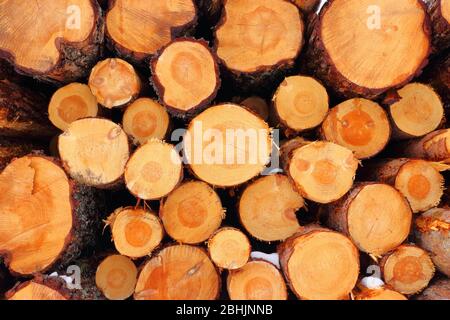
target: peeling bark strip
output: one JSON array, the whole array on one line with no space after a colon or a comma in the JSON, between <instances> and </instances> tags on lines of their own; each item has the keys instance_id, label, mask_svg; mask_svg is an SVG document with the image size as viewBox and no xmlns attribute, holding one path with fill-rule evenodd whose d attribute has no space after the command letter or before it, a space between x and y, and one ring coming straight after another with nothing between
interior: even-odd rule
<instances>
[{"instance_id":1,"label":"peeling bark strip","mask_svg":"<svg viewBox=\"0 0 450 320\"><path fill-rule=\"evenodd\" d=\"M44 272L53 268L65 266L76 258L87 245L91 245L96 241L100 225L100 213L98 209L102 204L102 200L89 188L76 185L69 179L64 171L53 159L37 156L28 156L14 160L0 175L0 215L3 227L0 231L0 255L4 256L7 265L13 274L27 276L35 273Z\"/></svg>"},{"instance_id":2,"label":"peeling bark strip","mask_svg":"<svg viewBox=\"0 0 450 320\"><path fill-rule=\"evenodd\" d=\"M2 25L2 32L0 36L0 58L4 58L14 65L17 72L33 77L39 80L59 84L69 83L85 77L102 52L102 46L104 35L104 26L100 7L95 0L73 0L68 7L68 2L48 0L23 1L7 0L0 3L0 25Z\"/></svg>"},{"instance_id":3,"label":"peeling bark strip","mask_svg":"<svg viewBox=\"0 0 450 320\"><path fill-rule=\"evenodd\" d=\"M48 102L46 97L39 93L20 86L7 80L0 80L0 136L27 138L47 138L57 133L57 129L50 122L47 115L47 106Z\"/></svg>"},{"instance_id":4,"label":"peeling bark strip","mask_svg":"<svg viewBox=\"0 0 450 320\"><path fill-rule=\"evenodd\" d=\"M270 82L275 82L281 79L285 72L293 66L295 60L300 54L303 44L304 25L299 11L294 4L284 0L268 0L252 1L226 0L221 19L215 31L215 49L224 68L236 83L236 87L240 89L251 88L256 88L260 90Z\"/></svg>"},{"instance_id":5,"label":"peeling bark strip","mask_svg":"<svg viewBox=\"0 0 450 320\"><path fill-rule=\"evenodd\" d=\"M426 0L429 8L429 13L431 18L433 33L433 49L434 53L439 53L449 48L450 46L450 0Z\"/></svg>"},{"instance_id":6,"label":"peeling bark strip","mask_svg":"<svg viewBox=\"0 0 450 320\"><path fill-rule=\"evenodd\" d=\"M362 96L369 99L374 98L393 87L399 87L407 83L420 72L426 64L431 48L431 29L425 6L420 0L377 1L369 0L331 0L326 3L314 23L306 57L308 67L340 96L349 97Z\"/></svg>"},{"instance_id":7,"label":"peeling bark strip","mask_svg":"<svg viewBox=\"0 0 450 320\"><path fill-rule=\"evenodd\" d=\"M150 1L116 0L110 0L109 8L106 14L106 29L107 43L110 49L119 56L134 63L142 65L146 63L160 49L177 37L189 35L194 29L197 23L198 13L195 4L193 0L186 0L168 1L164 0Z\"/></svg>"}]
</instances>

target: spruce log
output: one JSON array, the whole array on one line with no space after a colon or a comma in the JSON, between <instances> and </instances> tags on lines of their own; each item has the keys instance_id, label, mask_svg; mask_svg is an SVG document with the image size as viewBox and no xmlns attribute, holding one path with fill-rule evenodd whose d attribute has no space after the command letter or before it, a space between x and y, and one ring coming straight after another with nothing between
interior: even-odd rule
<instances>
[{"instance_id":1,"label":"spruce log","mask_svg":"<svg viewBox=\"0 0 450 320\"><path fill-rule=\"evenodd\" d=\"M278 174L260 178L250 183L243 192L239 200L239 217L242 225L247 231L251 235L257 239L268 242L285 240L300 230L300 225L297 219L296 213L302 208L306 208L303 197L299 194L291 184L287 176Z\"/></svg>"},{"instance_id":2,"label":"spruce log","mask_svg":"<svg viewBox=\"0 0 450 320\"><path fill-rule=\"evenodd\" d=\"M428 134L424 137L415 139L396 145L395 150L397 156L402 156L410 158L417 158L431 161L446 162L450 160L450 129L441 129Z\"/></svg>"},{"instance_id":3,"label":"spruce log","mask_svg":"<svg viewBox=\"0 0 450 320\"><path fill-rule=\"evenodd\" d=\"M250 258L251 250L251 245L249 240L245 234L238 229L229 227L225 227L216 231L210 238L207 244L209 255L216 266L221 269L234 270L239 269L245 265L246 265Z\"/></svg>"},{"instance_id":4,"label":"spruce log","mask_svg":"<svg viewBox=\"0 0 450 320\"><path fill-rule=\"evenodd\" d=\"M331 109L324 121L320 130L320 134L324 140L336 143L345 147L353 151L358 159L365 159L373 157L382 151L389 142L391 134L391 128L388 117L385 111L376 103L365 99L358 98L348 100Z\"/></svg>"},{"instance_id":5,"label":"spruce log","mask_svg":"<svg viewBox=\"0 0 450 320\"><path fill-rule=\"evenodd\" d=\"M227 278L227 289L230 300L287 300L287 288L283 277L278 269L271 263L261 260L254 260L249 262L239 269L230 271Z\"/></svg>"},{"instance_id":6,"label":"spruce log","mask_svg":"<svg viewBox=\"0 0 450 320\"><path fill-rule=\"evenodd\" d=\"M450 210L447 208L434 208L424 213L415 220L414 231L417 245L429 252L434 263L437 269L445 275L450 276L450 238L449 234L450 230Z\"/></svg>"},{"instance_id":7,"label":"spruce log","mask_svg":"<svg viewBox=\"0 0 450 320\"><path fill-rule=\"evenodd\" d=\"M0 23L3 31L0 36L0 58L4 58L14 65L16 71L20 73L40 80L58 84L73 82L86 76L101 54L104 35L104 26L100 7L95 0L76 0L69 2L64 1L38 0L32 2L26 1L7 0L0 3Z\"/></svg>"},{"instance_id":8,"label":"spruce log","mask_svg":"<svg viewBox=\"0 0 450 320\"><path fill-rule=\"evenodd\" d=\"M303 13L308 14L314 12L318 7L321 1L319 0L290 0L295 4L296 4Z\"/></svg>"},{"instance_id":9,"label":"spruce log","mask_svg":"<svg viewBox=\"0 0 450 320\"><path fill-rule=\"evenodd\" d=\"M294 4L284 0L268 0L252 1L226 0L221 19L215 30L215 49L223 67L228 71L228 75L236 82L236 87L244 91L250 88L254 88L262 91L271 83L279 81L286 72L293 67L294 62L299 55L303 46L304 24L300 13Z\"/></svg>"},{"instance_id":10,"label":"spruce log","mask_svg":"<svg viewBox=\"0 0 450 320\"><path fill-rule=\"evenodd\" d=\"M401 89L390 92L384 100L384 104L387 108L392 122L393 134L393 138L398 140L415 138L423 136L437 129L442 123L444 119L444 106L439 96L431 86L426 85L419 83L410 83Z\"/></svg>"},{"instance_id":11,"label":"spruce log","mask_svg":"<svg viewBox=\"0 0 450 320\"><path fill-rule=\"evenodd\" d=\"M422 160L409 159L405 158L398 158L400 159L378 160L366 163L359 173L359 177L368 181L379 181L393 186L401 192L407 199L414 213L428 210L438 205L443 195L444 187L444 178L436 167L434 163Z\"/></svg>"},{"instance_id":12,"label":"spruce log","mask_svg":"<svg viewBox=\"0 0 450 320\"><path fill-rule=\"evenodd\" d=\"M446 0L426 0L429 8L429 12L431 19L433 34L433 49L434 53L438 53L444 51L450 47L450 1Z\"/></svg>"},{"instance_id":13,"label":"spruce log","mask_svg":"<svg viewBox=\"0 0 450 320\"><path fill-rule=\"evenodd\" d=\"M388 185L380 183L359 183L344 197L328 207L328 225L334 229L350 237L361 251L377 256L382 255L392 250L401 244L407 237L410 231L412 219L412 212L407 201L401 193L392 187Z\"/></svg>"},{"instance_id":14,"label":"spruce log","mask_svg":"<svg viewBox=\"0 0 450 320\"><path fill-rule=\"evenodd\" d=\"M268 104L265 99L262 98L257 96L252 96L244 99L238 98L232 99L234 100L239 104L243 106L249 110L252 111L258 115L265 121L267 122L269 119L270 108Z\"/></svg>"},{"instance_id":15,"label":"spruce log","mask_svg":"<svg viewBox=\"0 0 450 320\"><path fill-rule=\"evenodd\" d=\"M9 300L23 300L27 301L54 300L77 300L77 296L72 291L67 288L67 283L62 278L37 274L33 279L22 283L18 283L6 293L6 298Z\"/></svg>"},{"instance_id":16,"label":"spruce log","mask_svg":"<svg viewBox=\"0 0 450 320\"><path fill-rule=\"evenodd\" d=\"M278 247L278 251L283 272L292 290L299 299L310 300L317 300L324 299L329 300L348 299L350 293L357 282L359 271L359 253L356 247L348 238L341 234L318 226L312 225L306 227L301 231L284 242Z\"/></svg>"},{"instance_id":17,"label":"spruce log","mask_svg":"<svg viewBox=\"0 0 450 320\"><path fill-rule=\"evenodd\" d=\"M172 245L163 249L146 263L139 275L134 296L135 300L214 300L219 297L220 289L220 278L214 265L204 250L197 247L185 245Z\"/></svg>"},{"instance_id":18,"label":"spruce log","mask_svg":"<svg viewBox=\"0 0 450 320\"><path fill-rule=\"evenodd\" d=\"M373 288L359 288L358 292L355 293L354 298L356 300L386 300L390 301L399 300L409 300L405 296L395 291L390 289L385 286L380 287L372 289Z\"/></svg>"},{"instance_id":19,"label":"spruce log","mask_svg":"<svg viewBox=\"0 0 450 320\"><path fill-rule=\"evenodd\" d=\"M436 281L433 283L420 294L417 298L417 300L450 300L450 279L446 278L444 279L440 279Z\"/></svg>"},{"instance_id":20,"label":"spruce log","mask_svg":"<svg viewBox=\"0 0 450 320\"><path fill-rule=\"evenodd\" d=\"M368 99L374 98L391 88L402 86L418 75L426 64L431 48L431 30L425 5L419 0L378 1L368 0L331 0L324 5L313 25L306 58L308 68L315 71L315 74L339 95L349 98L358 96L362 96Z\"/></svg>"},{"instance_id":21,"label":"spruce log","mask_svg":"<svg viewBox=\"0 0 450 320\"><path fill-rule=\"evenodd\" d=\"M183 118L190 117L197 114L206 108L215 98L221 83L216 56L210 50L206 41L187 38L179 38L170 43L155 55L151 62L152 79L152 83L158 95L160 100L174 116Z\"/></svg>"},{"instance_id":22,"label":"spruce log","mask_svg":"<svg viewBox=\"0 0 450 320\"><path fill-rule=\"evenodd\" d=\"M110 0L109 8L106 14L106 34L108 47L119 56L136 64L143 65L160 49L174 39L178 37L190 34L196 26L198 13L193 0L185 0L171 1L167 0L149 1L117 0Z\"/></svg>"},{"instance_id":23,"label":"spruce log","mask_svg":"<svg viewBox=\"0 0 450 320\"><path fill-rule=\"evenodd\" d=\"M14 83L7 80L0 80L0 136L19 137L30 139L31 138L48 138L55 134L57 130L51 123L48 118L47 111L48 100L44 95Z\"/></svg>"},{"instance_id":24,"label":"spruce log","mask_svg":"<svg viewBox=\"0 0 450 320\"><path fill-rule=\"evenodd\" d=\"M28 275L49 270L55 267L65 266L78 256L85 247L93 244L97 237L100 225L100 213L101 199L89 188L74 184L54 159L38 156L28 156L14 160L0 175L0 215L2 222L2 227L0 231L0 252L5 258L5 263L13 274L22 275Z\"/></svg>"}]
</instances>

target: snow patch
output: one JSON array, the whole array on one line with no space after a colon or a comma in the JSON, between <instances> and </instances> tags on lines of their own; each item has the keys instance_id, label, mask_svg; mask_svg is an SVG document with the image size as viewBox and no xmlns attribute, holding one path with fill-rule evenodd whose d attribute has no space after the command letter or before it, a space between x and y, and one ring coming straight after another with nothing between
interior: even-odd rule
<instances>
[{"instance_id":1,"label":"snow patch","mask_svg":"<svg viewBox=\"0 0 450 320\"><path fill-rule=\"evenodd\" d=\"M254 259L261 259L271 263L277 267L279 269L280 269L280 265L279 256L277 253L268 254L261 252L255 251L251 253L251 258Z\"/></svg>"},{"instance_id":2,"label":"snow patch","mask_svg":"<svg viewBox=\"0 0 450 320\"><path fill-rule=\"evenodd\" d=\"M377 289L383 286L384 284L384 283L380 278L371 276L370 277L366 277L361 280L361 284L367 288L370 289Z\"/></svg>"}]
</instances>

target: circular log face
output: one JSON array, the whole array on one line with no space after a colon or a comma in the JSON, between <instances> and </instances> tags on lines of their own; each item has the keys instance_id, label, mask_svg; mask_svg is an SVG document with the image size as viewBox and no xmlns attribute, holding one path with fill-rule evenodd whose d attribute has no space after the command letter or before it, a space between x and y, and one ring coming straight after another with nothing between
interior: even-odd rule
<instances>
[{"instance_id":1,"label":"circular log face","mask_svg":"<svg viewBox=\"0 0 450 320\"><path fill-rule=\"evenodd\" d=\"M232 270L238 269L244 266L249 261L251 250L251 246L247 236L238 229L232 228L222 228L215 233L208 241L208 251L213 262L220 268Z\"/></svg>"},{"instance_id":2,"label":"circular log face","mask_svg":"<svg viewBox=\"0 0 450 320\"><path fill-rule=\"evenodd\" d=\"M344 78L361 87L372 89L384 89L399 85L411 78L416 72L420 70L430 51L430 36L424 28L427 17L424 7L419 0L335 0L330 3L322 14L320 35L324 46L329 56L331 63Z\"/></svg>"},{"instance_id":3,"label":"circular log face","mask_svg":"<svg viewBox=\"0 0 450 320\"><path fill-rule=\"evenodd\" d=\"M385 288L380 288L378 289L366 289L364 290L359 294L355 296L355 300L390 300L388 301L395 300L408 300L405 296L395 291Z\"/></svg>"},{"instance_id":4,"label":"circular log face","mask_svg":"<svg viewBox=\"0 0 450 320\"><path fill-rule=\"evenodd\" d=\"M217 54L227 67L235 71L249 73L258 71L266 67L271 67L284 62L291 62L299 55L303 41L303 23L298 10L295 5L287 1L271 0L250 1L230 0L226 2L222 21L216 31L216 38Z\"/></svg>"},{"instance_id":5,"label":"circular log face","mask_svg":"<svg viewBox=\"0 0 450 320\"><path fill-rule=\"evenodd\" d=\"M39 157L23 157L12 162L0 175L0 218L1 222L0 233L0 252L7 254L10 271L26 275L42 271L47 268L58 259L64 250L73 230L73 202L70 183L65 172L51 160Z\"/></svg>"},{"instance_id":6,"label":"circular log face","mask_svg":"<svg viewBox=\"0 0 450 320\"><path fill-rule=\"evenodd\" d=\"M21 300L28 301L33 300L31 301L44 300L67 300L67 298L55 289L52 288L43 284L32 281L20 286L19 289L14 292L7 300Z\"/></svg>"}]
</instances>

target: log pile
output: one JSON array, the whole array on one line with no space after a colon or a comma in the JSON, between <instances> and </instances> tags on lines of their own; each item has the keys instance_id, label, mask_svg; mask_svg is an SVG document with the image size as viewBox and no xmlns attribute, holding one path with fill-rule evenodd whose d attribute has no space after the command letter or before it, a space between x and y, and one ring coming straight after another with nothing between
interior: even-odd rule
<instances>
[{"instance_id":1,"label":"log pile","mask_svg":"<svg viewBox=\"0 0 450 320\"><path fill-rule=\"evenodd\" d=\"M0 5L0 300L207 300L220 299L243 300L437 300L450 299L450 198L448 194L450 161L450 131L447 120L450 109L450 0L329 0L321 7L318 0L176 0L141 1L121 0L26 1L5 0ZM368 278L369 267L380 271Z\"/></svg>"}]
</instances>

